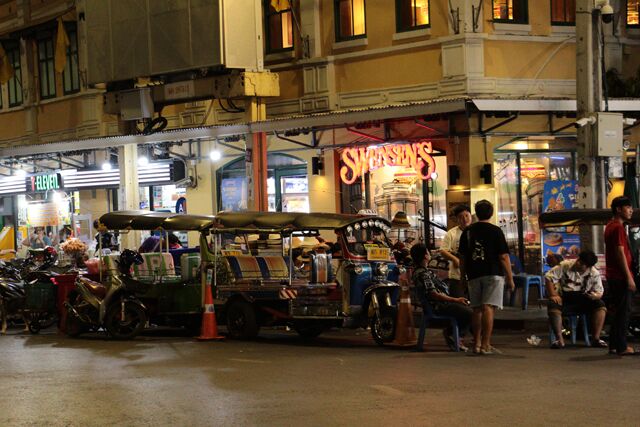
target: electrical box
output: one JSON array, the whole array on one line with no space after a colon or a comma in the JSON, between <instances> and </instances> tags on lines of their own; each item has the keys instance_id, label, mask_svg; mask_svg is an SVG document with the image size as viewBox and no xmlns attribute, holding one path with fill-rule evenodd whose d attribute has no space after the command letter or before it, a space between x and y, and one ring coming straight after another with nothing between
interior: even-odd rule
<instances>
[{"instance_id":1,"label":"electrical box","mask_svg":"<svg viewBox=\"0 0 640 427\"><path fill-rule=\"evenodd\" d=\"M151 96L151 88L141 88L128 91L119 92L119 101L120 107L119 111L123 120L138 120L153 117L154 105Z\"/></svg>"},{"instance_id":2,"label":"electrical box","mask_svg":"<svg viewBox=\"0 0 640 427\"><path fill-rule=\"evenodd\" d=\"M623 154L623 115L620 113L601 112L597 114L596 130L595 128L597 143L597 155L601 157L621 157Z\"/></svg>"}]
</instances>

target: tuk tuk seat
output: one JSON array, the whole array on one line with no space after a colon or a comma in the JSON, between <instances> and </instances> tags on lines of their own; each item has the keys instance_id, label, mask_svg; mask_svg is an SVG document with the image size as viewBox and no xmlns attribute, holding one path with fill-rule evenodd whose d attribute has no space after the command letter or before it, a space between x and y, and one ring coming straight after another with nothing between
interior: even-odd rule
<instances>
[{"instance_id":1,"label":"tuk tuk seat","mask_svg":"<svg viewBox=\"0 0 640 427\"><path fill-rule=\"evenodd\" d=\"M176 274L172 254L162 252L164 253L145 253L141 254L144 261L142 264L133 266L134 276L175 276Z\"/></svg>"},{"instance_id":2,"label":"tuk tuk seat","mask_svg":"<svg viewBox=\"0 0 640 427\"><path fill-rule=\"evenodd\" d=\"M244 256L224 256L232 273L236 280L254 279L262 279L263 275L257 260L256 257L243 255Z\"/></svg>"},{"instance_id":3,"label":"tuk tuk seat","mask_svg":"<svg viewBox=\"0 0 640 427\"><path fill-rule=\"evenodd\" d=\"M288 257L278 256L257 256L256 259L262 274L262 276L265 280L274 279L280 280L289 278L289 261Z\"/></svg>"}]
</instances>

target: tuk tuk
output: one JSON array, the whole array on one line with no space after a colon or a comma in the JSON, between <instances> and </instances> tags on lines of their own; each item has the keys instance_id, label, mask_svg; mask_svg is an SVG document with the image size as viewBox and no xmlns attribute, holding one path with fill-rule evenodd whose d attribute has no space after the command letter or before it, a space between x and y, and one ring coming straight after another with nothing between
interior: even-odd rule
<instances>
[{"instance_id":1,"label":"tuk tuk","mask_svg":"<svg viewBox=\"0 0 640 427\"><path fill-rule=\"evenodd\" d=\"M222 212L217 215L212 230L214 252L207 255L212 263L218 266L214 275L214 301L231 337L248 339L256 336L262 325L287 325L306 338L315 337L331 327L371 327L372 338L381 345L394 339L398 280L401 270L394 260L386 234L391 230L390 221L376 216L316 213L235 212ZM325 242L319 233L330 230L335 232L335 242ZM201 242L201 249L209 250L207 245Z\"/></svg>"},{"instance_id":2,"label":"tuk tuk","mask_svg":"<svg viewBox=\"0 0 640 427\"><path fill-rule=\"evenodd\" d=\"M547 212L540 215L539 222L541 230L551 230L555 236L557 241L562 240L565 233L576 233L578 228L582 226L605 226L613 216L609 209L572 209ZM640 297L636 292L635 299L634 309L631 315L629 331L636 336L640 336ZM605 303L608 299L608 295L606 282L604 254L598 254L599 261L597 266L601 273L605 287ZM629 225L629 230L640 226L640 210L635 209ZM577 256L577 251L572 252L570 250L567 255ZM639 256L638 250L633 256Z\"/></svg>"},{"instance_id":3,"label":"tuk tuk","mask_svg":"<svg viewBox=\"0 0 640 427\"><path fill-rule=\"evenodd\" d=\"M381 345L394 339L398 280L401 270L393 258L386 234L392 229L389 220L374 216L315 213L242 212L232 213L223 212L215 217L142 211L120 211L103 215L99 220L110 230L196 231L200 233L199 248L143 254L144 264L134 268L134 277L151 283L149 291L139 297L147 309L152 323L187 326L195 330L200 325L207 276L212 282L213 295L218 323L226 325L230 337L248 339L256 336L261 326L289 326L304 337L315 337L331 327L371 327L372 337ZM116 271L117 255L106 255L102 261L103 281ZM320 231L335 231L336 241L330 246L320 241Z\"/></svg>"},{"instance_id":4,"label":"tuk tuk","mask_svg":"<svg viewBox=\"0 0 640 427\"><path fill-rule=\"evenodd\" d=\"M200 248L170 250L168 244L154 252L142 254L143 264L133 266L133 276L138 280L149 284L147 292L139 296L147 311L147 316L152 324L184 327L195 334L199 332L202 314L204 281L206 276L200 273L208 266L200 261ZM118 211L102 215L99 220L110 230L124 232L131 230L167 232L176 231L193 231L203 233L203 238L214 223L214 216L207 216L144 211ZM95 279L103 283L108 283L114 274L118 274L117 265L119 254L101 255L98 270L94 272Z\"/></svg>"}]
</instances>

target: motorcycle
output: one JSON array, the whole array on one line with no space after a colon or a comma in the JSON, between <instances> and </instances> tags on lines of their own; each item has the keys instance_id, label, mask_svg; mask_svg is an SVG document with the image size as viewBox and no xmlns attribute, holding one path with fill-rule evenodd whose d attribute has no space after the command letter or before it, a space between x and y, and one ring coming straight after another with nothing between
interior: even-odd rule
<instances>
[{"instance_id":1,"label":"motorcycle","mask_svg":"<svg viewBox=\"0 0 640 427\"><path fill-rule=\"evenodd\" d=\"M131 277L131 266L143 264L143 257L138 253L128 249L123 251L118 262L118 274L113 276L109 287L81 276L76 279L76 289L70 293L65 303L68 313L66 324L66 334L72 337L76 337L85 332L96 331L103 328L111 338L124 340L134 338L143 330L147 322L146 308L136 296L145 293L148 289L148 285Z\"/></svg>"},{"instance_id":2,"label":"motorcycle","mask_svg":"<svg viewBox=\"0 0 640 427\"><path fill-rule=\"evenodd\" d=\"M13 260L9 262L0 262L0 309L1 333L5 335L8 319L21 317L31 333L37 333L43 328L51 326L56 320L55 315L54 286L50 278L56 274L50 271L54 267L57 260L57 253L53 246L38 250L32 250L27 258ZM32 306L34 298L40 301L46 300L43 306L36 309ZM46 298L40 297L41 293L45 293L50 297ZM42 261L39 265L38 260Z\"/></svg>"}]
</instances>

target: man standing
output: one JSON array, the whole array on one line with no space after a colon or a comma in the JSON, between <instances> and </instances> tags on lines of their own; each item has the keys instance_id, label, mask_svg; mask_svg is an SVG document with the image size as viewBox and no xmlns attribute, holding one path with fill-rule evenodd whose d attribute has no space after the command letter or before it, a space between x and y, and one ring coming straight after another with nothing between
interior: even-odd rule
<instances>
[{"instance_id":1,"label":"man standing","mask_svg":"<svg viewBox=\"0 0 640 427\"><path fill-rule=\"evenodd\" d=\"M637 290L632 269L633 260L628 238L623 224L631 219L633 211L630 199L625 196L620 196L613 199L611 206L613 217L606 226L604 235L605 241L606 275L611 294L614 311L610 333L609 348L609 354L630 355L635 353L633 347L627 345L626 337L633 299L633 293Z\"/></svg>"},{"instance_id":2,"label":"man standing","mask_svg":"<svg viewBox=\"0 0 640 427\"><path fill-rule=\"evenodd\" d=\"M495 308L502 308L505 279L508 286L512 291L515 289L510 262L508 248L504 234L500 228L490 223L493 213L493 206L488 200L481 200L475 204L475 213L479 222L468 226L461 235L459 250L461 257L461 278L467 278L471 305L473 312L472 324L474 339L474 353L487 355L494 354L495 350L491 345Z\"/></svg>"},{"instance_id":3,"label":"man standing","mask_svg":"<svg viewBox=\"0 0 640 427\"><path fill-rule=\"evenodd\" d=\"M453 210L453 215L456 219L458 225L448 230L444 238L440 251L443 256L450 261L449 265L448 282L450 295L453 297L466 297L468 293L466 283L461 281L460 272L459 245L462 232L472 223L472 217L470 209L467 205L457 205Z\"/></svg>"},{"instance_id":4,"label":"man standing","mask_svg":"<svg viewBox=\"0 0 640 427\"><path fill-rule=\"evenodd\" d=\"M565 344L562 334L562 314L564 313L590 315L593 325L592 330L593 338L592 347L607 347L607 343L599 338L605 321L606 309L602 298L604 291L599 271L594 267L597 262L597 257L593 251L585 250L580 253L577 259L563 261L548 271L545 277L546 287L549 300L547 307L550 325L555 333L556 339L550 346L555 349L564 348Z\"/></svg>"}]
</instances>

